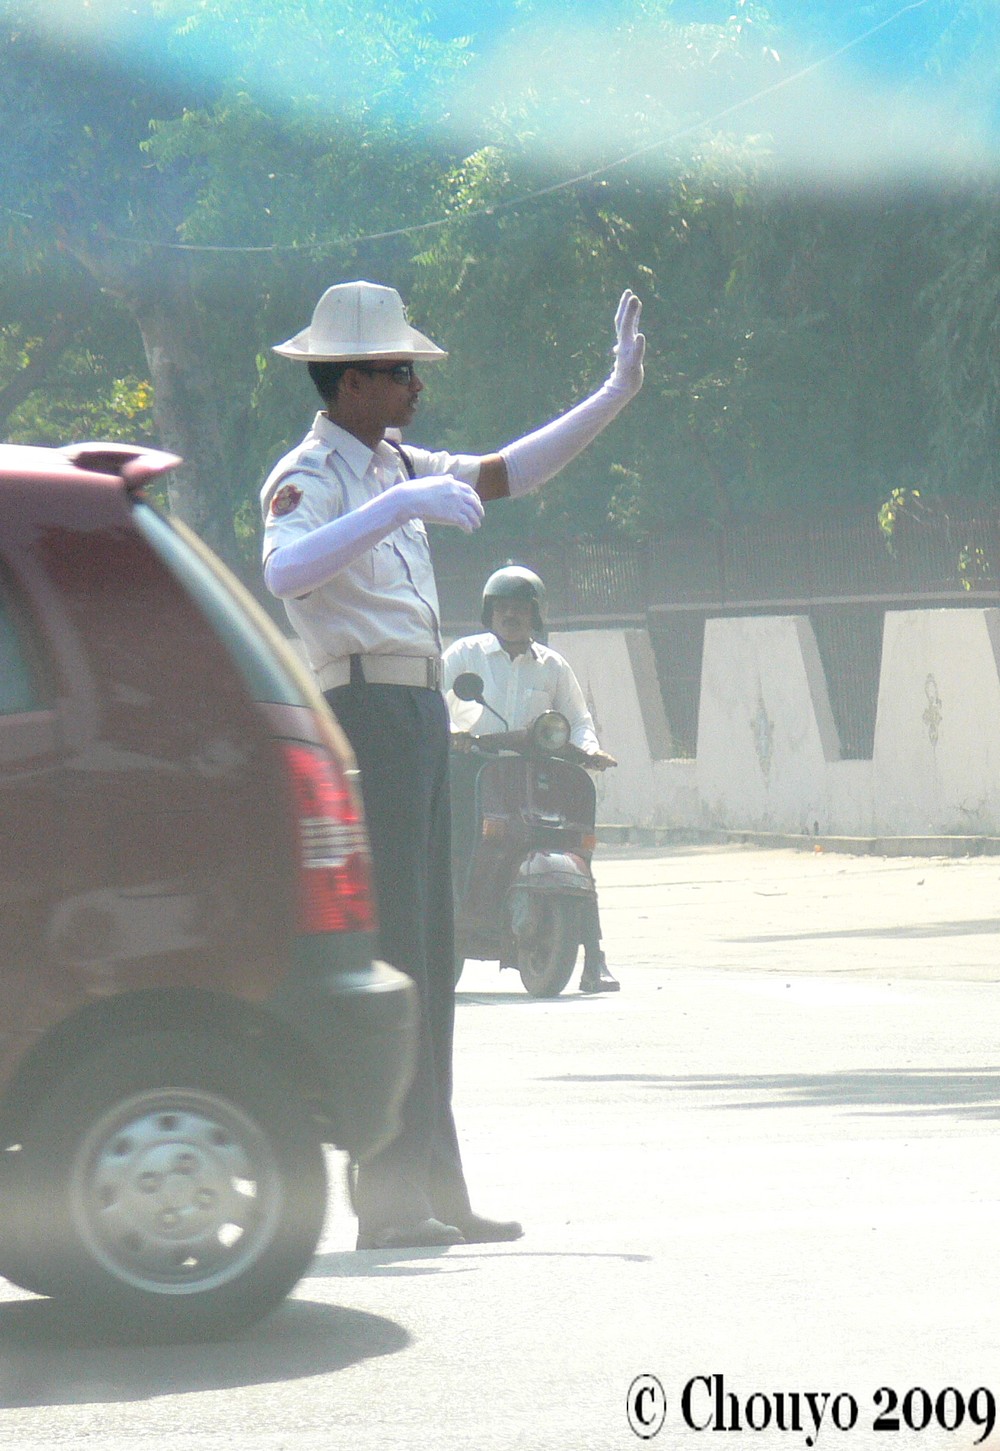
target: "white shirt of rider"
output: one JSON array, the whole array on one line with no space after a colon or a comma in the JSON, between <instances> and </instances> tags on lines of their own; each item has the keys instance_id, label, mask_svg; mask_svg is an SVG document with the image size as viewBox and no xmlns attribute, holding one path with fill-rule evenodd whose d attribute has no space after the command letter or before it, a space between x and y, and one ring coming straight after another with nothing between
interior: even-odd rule
<instances>
[{"instance_id":1,"label":"white shirt of rider","mask_svg":"<svg viewBox=\"0 0 1000 1451\"><path fill-rule=\"evenodd\" d=\"M580 686L569 662L555 650L534 641L525 652L511 658L493 633L460 638L447 648L443 657L443 682L453 729L479 735L495 734L505 729L504 723L477 703L459 700L450 687L460 673L473 672L483 677L483 698L506 722L510 730L527 728L544 711L555 708L569 719L572 743L589 753L600 749L595 727Z\"/></svg>"}]
</instances>

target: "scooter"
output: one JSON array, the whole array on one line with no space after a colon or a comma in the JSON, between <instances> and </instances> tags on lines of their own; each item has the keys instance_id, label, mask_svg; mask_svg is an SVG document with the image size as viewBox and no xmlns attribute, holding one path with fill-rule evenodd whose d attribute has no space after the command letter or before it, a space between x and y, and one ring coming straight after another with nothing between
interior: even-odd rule
<instances>
[{"instance_id":1,"label":"scooter","mask_svg":"<svg viewBox=\"0 0 1000 1451\"><path fill-rule=\"evenodd\" d=\"M571 978L582 936L585 912L596 911L596 889L592 873L596 795L594 785L583 765L587 754L571 744L569 723L562 713L547 710L526 730L510 731L504 718L484 701L482 678L470 672L458 676L451 688L460 699L477 702L503 723L505 731L480 737L455 736L451 758L452 816L452 855L456 927L456 983L467 959L498 960L501 968L516 968L529 995L541 998L558 996Z\"/></svg>"}]
</instances>

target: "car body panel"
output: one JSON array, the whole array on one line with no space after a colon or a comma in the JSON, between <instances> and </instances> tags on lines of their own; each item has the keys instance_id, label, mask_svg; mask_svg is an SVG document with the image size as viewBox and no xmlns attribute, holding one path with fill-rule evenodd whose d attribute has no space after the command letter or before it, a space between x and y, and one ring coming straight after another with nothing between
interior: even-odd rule
<instances>
[{"instance_id":1,"label":"car body panel","mask_svg":"<svg viewBox=\"0 0 1000 1451\"><path fill-rule=\"evenodd\" d=\"M281 1052L295 1056L286 1034L300 1035L303 1052L325 1062L321 1109L345 1146L359 1153L391 1137L412 1065L413 989L407 978L373 961L374 934L330 933L304 938L296 930L298 828L281 758L281 740L302 740L329 751L353 772L347 744L318 692L291 663L292 652L251 621L262 677L284 682L282 700L255 700L237 651L136 524L137 500L120 479L78 466L51 450L0 447L0 661L6 643L11 687L0 717L0 1100L29 1063L53 1072L44 1045L68 1024L121 1021L109 1007L132 995L144 1005L166 1001L241 1002L266 1036L270 1017L282 1027Z\"/></svg>"}]
</instances>

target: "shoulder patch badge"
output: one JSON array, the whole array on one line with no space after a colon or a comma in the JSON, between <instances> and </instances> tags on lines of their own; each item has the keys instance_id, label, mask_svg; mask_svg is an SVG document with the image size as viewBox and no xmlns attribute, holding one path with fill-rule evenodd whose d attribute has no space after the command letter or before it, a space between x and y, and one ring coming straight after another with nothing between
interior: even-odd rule
<instances>
[{"instance_id":1,"label":"shoulder patch badge","mask_svg":"<svg viewBox=\"0 0 1000 1451\"><path fill-rule=\"evenodd\" d=\"M302 490L292 483L286 483L277 490L272 498L270 506L270 512L273 517L281 517L295 511L302 499Z\"/></svg>"}]
</instances>

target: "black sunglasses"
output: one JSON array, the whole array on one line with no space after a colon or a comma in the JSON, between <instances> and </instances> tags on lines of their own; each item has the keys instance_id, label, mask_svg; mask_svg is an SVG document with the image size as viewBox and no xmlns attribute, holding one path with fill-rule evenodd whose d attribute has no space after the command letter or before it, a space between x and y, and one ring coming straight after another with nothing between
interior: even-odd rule
<instances>
[{"instance_id":1,"label":"black sunglasses","mask_svg":"<svg viewBox=\"0 0 1000 1451\"><path fill-rule=\"evenodd\" d=\"M392 381L401 384L409 385L413 383L415 376L415 365L407 361L383 367L378 367L356 363L351 365L364 373L371 375L384 375L390 377Z\"/></svg>"}]
</instances>

